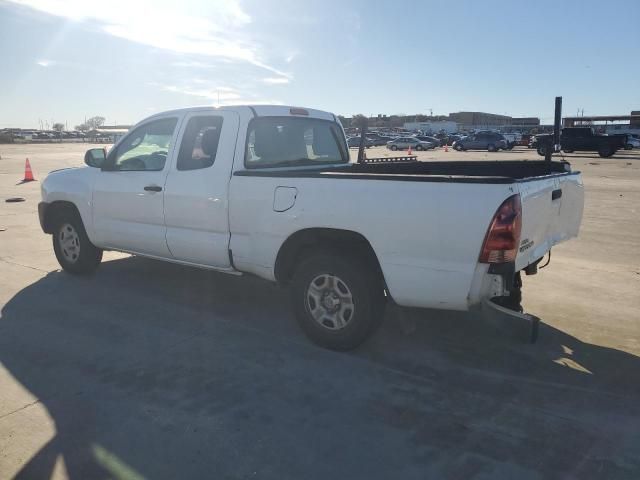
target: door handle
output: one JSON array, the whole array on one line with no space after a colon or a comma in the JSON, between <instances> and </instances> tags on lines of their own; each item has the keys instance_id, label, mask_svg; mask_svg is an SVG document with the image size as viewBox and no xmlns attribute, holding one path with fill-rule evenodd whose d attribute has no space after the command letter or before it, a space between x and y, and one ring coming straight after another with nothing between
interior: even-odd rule
<instances>
[{"instance_id":1,"label":"door handle","mask_svg":"<svg viewBox=\"0 0 640 480\"><path fill-rule=\"evenodd\" d=\"M144 189L145 191L158 192L162 191L162 187L161 186L153 185L147 185L149 186L145 186Z\"/></svg>"},{"instance_id":2,"label":"door handle","mask_svg":"<svg viewBox=\"0 0 640 480\"><path fill-rule=\"evenodd\" d=\"M562 189L557 189L552 191L552 201L558 199L562 197Z\"/></svg>"}]
</instances>

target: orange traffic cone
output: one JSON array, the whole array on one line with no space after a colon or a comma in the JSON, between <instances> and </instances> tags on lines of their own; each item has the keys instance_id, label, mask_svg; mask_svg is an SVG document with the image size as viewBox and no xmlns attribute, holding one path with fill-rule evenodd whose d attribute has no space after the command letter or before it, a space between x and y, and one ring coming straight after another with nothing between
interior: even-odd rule
<instances>
[{"instance_id":1,"label":"orange traffic cone","mask_svg":"<svg viewBox=\"0 0 640 480\"><path fill-rule=\"evenodd\" d=\"M410 145L407 152L408 157L409 156L413 155L412 154L412 149Z\"/></svg>"},{"instance_id":2,"label":"orange traffic cone","mask_svg":"<svg viewBox=\"0 0 640 480\"><path fill-rule=\"evenodd\" d=\"M444 151L447 152L448 152L448 146L445 142L445 147Z\"/></svg>"},{"instance_id":3,"label":"orange traffic cone","mask_svg":"<svg viewBox=\"0 0 640 480\"><path fill-rule=\"evenodd\" d=\"M31 168L30 163L28 158L26 158L25 165L25 173L24 177L23 182L27 182L34 181L35 179Z\"/></svg>"}]
</instances>

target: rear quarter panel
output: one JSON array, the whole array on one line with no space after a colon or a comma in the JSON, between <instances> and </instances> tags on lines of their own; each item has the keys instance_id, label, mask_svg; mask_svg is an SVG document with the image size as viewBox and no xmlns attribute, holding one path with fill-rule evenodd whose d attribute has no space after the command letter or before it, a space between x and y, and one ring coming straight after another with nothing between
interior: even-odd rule
<instances>
[{"instance_id":1,"label":"rear quarter panel","mask_svg":"<svg viewBox=\"0 0 640 480\"><path fill-rule=\"evenodd\" d=\"M273 280L275 261L280 247L289 236L299 230L319 227L349 230L362 234L371 244L379 260L389 291L398 305L465 310L468 306L468 297L480 249L490 222L501 202L515 192L513 185L322 178L293 178L234 176L231 181L230 206L231 247L236 268ZM274 192L278 186L298 189L295 204L287 211L275 212L273 208Z\"/></svg>"}]
</instances>

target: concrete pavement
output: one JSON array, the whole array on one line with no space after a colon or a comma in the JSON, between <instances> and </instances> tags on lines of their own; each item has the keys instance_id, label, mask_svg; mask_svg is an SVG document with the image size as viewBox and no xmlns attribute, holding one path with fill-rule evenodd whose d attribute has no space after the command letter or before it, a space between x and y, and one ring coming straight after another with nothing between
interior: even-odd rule
<instances>
[{"instance_id":1,"label":"concrete pavement","mask_svg":"<svg viewBox=\"0 0 640 480\"><path fill-rule=\"evenodd\" d=\"M40 231L36 211L40 182L18 185L27 155L38 180L52 169L81 164L84 145L48 145L0 146L0 233L0 478L264 478L268 479L411 478L466 479L637 478L640 471L640 224L640 154L623 152L614 160L575 154L569 159L584 172L587 200L581 238L554 249L551 265L533 277L525 277L525 308L543 319L539 344L527 345L471 314L433 311L413 312L417 331L404 335L392 309L377 335L358 351L343 355L312 347L297 328L288 307L287 291L252 277L237 278L108 252L97 274L84 279L60 272L51 248L51 239ZM420 152L424 159L536 158L535 152ZM25 196L25 203L4 204L6 196Z\"/></svg>"}]
</instances>

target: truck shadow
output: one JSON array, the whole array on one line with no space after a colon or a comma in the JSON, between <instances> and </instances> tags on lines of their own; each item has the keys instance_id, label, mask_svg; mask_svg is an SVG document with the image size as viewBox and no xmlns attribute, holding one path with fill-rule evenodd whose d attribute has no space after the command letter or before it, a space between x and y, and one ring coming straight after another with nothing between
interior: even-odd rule
<instances>
[{"instance_id":1,"label":"truck shadow","mask_svg":"<svg viewBox=\"0 0 640 480\"><path fill-rule=\"evenodd\" d=\"M70 479L103 478L123 472L149 478L200 478L208 476L243 478L258 471L260 478L325 478L330 477L387 478L419 465L417 478L430 468L469 477L478 461L496 469L505 462L531 473L585 476L597 467L604 477L623 477L640 467L640 401L639 358L622 351L590 344L543 324L538 345L529 345L480 320L477 315L431 311L415 312L416 330L405 335L392 308L379 332L360 350L344 355L313 348L298 330L290 314L287 291L253 277L239 278L132 257L103 263L96 276L81 278L55 271L17 293L3 308L0 323L0 363L45 406L55 426L55 435L22 468L16 478L50 478L57 458L62 457ZM349 455L337 454L320 442L340 437ZM22 414L24 405L0 414L0 419Z\"/></svg>"}]
</instances>

